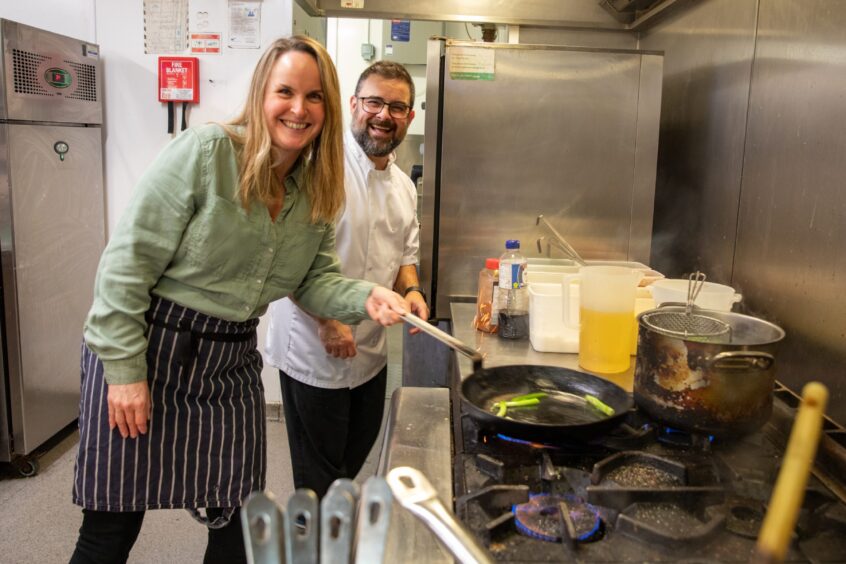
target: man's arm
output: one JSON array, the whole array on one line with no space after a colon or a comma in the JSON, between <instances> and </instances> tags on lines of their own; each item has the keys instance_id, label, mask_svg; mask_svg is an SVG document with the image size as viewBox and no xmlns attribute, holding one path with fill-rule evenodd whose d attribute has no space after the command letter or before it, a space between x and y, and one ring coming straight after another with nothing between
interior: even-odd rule
<instances>
[{"instance_id":1,"label":"man's arm","mask_svg":"<svg viewBox=\"0 0 846 564\"><path fill-rule=\"evenodd\" d=\"M420 288L416 265L410 264L401 266L398 272L394 285L394 291L405 297L407 303L410 311L422 319L428 319L429 311L424 294ZM420 330L414 329L410 333L415 333Z\"/></svg>"},{"instance_id":2,"label":"man's arm","mask_svg":"<svg viewBox=\"0 0 846 564\"><path fill-rule=\"evenodd\" d=\"M345 359L354 357L357 353L354 337L353 338L351 327L337 320L324 318L310 312L304 308L291 296L288 297L305 313L317 321L318 325L318 335L323 345L326 352L333 357Z\"/></svg>"}]
</instances>

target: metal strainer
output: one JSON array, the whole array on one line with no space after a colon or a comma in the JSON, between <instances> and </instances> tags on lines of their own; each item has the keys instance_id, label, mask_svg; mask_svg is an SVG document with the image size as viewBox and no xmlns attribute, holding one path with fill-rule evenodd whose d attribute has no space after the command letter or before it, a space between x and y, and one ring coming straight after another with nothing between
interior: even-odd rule
<instances>
[{"instance_id":1,"label":"metal strainer","mask_svg":"<svg viewBox=\"0 0 846 564\"><path fill-rule=\"evenodd\" d=\"M690 339L707 339L720 337L730 332L730 325L716 318L698 313L694 313L694 302L706 279L705 274L698 271L690 275L689 280L687 300L684 312L676 311L656 311L643 314L641 318L642 322L649 328L663 333Z\"/></svg>"}]
</instances>

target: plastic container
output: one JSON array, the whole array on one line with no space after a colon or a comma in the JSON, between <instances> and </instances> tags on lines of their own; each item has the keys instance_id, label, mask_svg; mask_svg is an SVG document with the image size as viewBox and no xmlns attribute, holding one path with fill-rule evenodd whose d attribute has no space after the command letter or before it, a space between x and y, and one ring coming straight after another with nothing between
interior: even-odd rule
<instances>
[{"instance_id":1,"label":"plastic container","mask_svg":"<svg viewBox=\"0 0 846 564\"><path fill-rule=\"evenodd\" d=\"M626 371L630 366L633 343L633 331L635 304L638 284L642 275L638 270L617 266L586 266L581 268L578 274L566 275L562 284L562 304L564 323L567 327L579 329L579 366L592 372L613 374ZM577 281L581 282L578 321L572 318L570 307L570 286Z\"/></svg>"},{"instance_id":2,"label":"plastic container","mask_svg":"<svg viewBox=\"0 0 846 564\"><path fill-rule=\"evenodd\" d=\"M489 333L496 333L498 325L498 278L499 258L488 258L483 269L479 272L476 306L476 314L474 318L474 326L477 330Z\"/></svg>"},{"instance_id":3,"label":"plastic container","mask_svg":"<svg viewBox=\"0 0 846 564\"><path fill-rule=\"evenodd\" d=\"M529 298L524 276L526 271L527 261L520 251L520 240L507 240L505 244L506 250L501 256L499 262L499 292L498 333L500 337L508 339L523 339L529 337Z\"/></svg>"},{"instance_id":4,"label":"plastic container","mask_svg":"<svg viewBox=\"0 0 846 564\"><path fill-rule=\"evenodd\" d=\"M698 307L726 312L731 311L733 304L742 301L742 295L738 293L732 287L705 281L694 303ZM686 304L689 284L689 279L660 279L647 286L651 292L657 306L669 302Z\"/></svg>"}]
</instances>

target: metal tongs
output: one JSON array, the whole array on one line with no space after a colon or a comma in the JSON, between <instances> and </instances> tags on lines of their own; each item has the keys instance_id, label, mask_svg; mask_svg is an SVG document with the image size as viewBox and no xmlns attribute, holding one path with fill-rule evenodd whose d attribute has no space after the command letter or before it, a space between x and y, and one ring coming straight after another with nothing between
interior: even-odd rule
<instances>
[{"instance_id":1,"label":"metal tongs","mask_svg":"<svg viewBox=\"0 0 846 564\"><path fill-rule=\"evenodd\" d=\"M385 558L385 548L391 517L392 493L385 478L372 476L365 482L360 495L358 486L349 479L336 480L320 502L312 490L299 489L289 499L285 508L279 506L271 493L255 492L247 499L241 510L247 560L251 564L316 564L320 562L330 563L381 564Z\"/></svg>"},{"instance_id":2,"label":"metal tongs","mask_svg":"<svg viewBox=\"0 0 846 564\"><path fill-rule=\"evenodd\" d=\"M541 214L536 217L536 225L543 224L551 233L553 237L549 241L549 245L554 245L570 259L577 263L580 266L585 266L586 262L579 254ZM542 252L542 242L545 237L541 237L537 239L538 252Z\"/></svg>"}]
</instances>

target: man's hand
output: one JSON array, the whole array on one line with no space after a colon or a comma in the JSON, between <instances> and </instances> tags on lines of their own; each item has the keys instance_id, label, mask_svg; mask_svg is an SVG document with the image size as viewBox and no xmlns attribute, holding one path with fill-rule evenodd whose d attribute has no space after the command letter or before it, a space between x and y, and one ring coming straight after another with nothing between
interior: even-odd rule
<instances>
[{"instance_id":1,"label":"man's hand","mask_svg":"<svg viewBox=\"0 0 846 564\"><path fill-rule=\"evenodd\" d=\"M147 434L147 422L150 416L151 406L149 387L146 381L119 385L118 384L108 385L107 398L110 430L117 426L122 437L137 438L139 433Z\"/></svg>"},{"instance_id":2,"label":"man's hand","mask_svg":"<svg viewBox=\"0 0 846 564\"><path fill-rule=\"evenodd\" d=\"M402 321L400 314L407 313L407 306L405 301L399 294L381 286L375 286L365 302L365 307L368 314L373 320L383 326L389 326Z\"/></svg>"},{"instance_id":3,"label":"man's hand","mask_svg":"<svg viewBox=\"0 0 846 564\"><path fill-rule=\"evenodd\" d=\"M411 291L406 295L405 299L409 310L424 321L428 319L429 311L428 307L422 294L416 291ZM421 332L420 328L413 327L409 330L409 334L412 335Z\"/></svg>"},{"instance_id":4,"label":"man's hand","mask_svg":"<svg viewBox=\"0 0 846 564\"><path fill-rule=\"evenodd\" d=\"M326 351L330 355L336 358L346 359L354 357L357 352L351 329L350 327L336 320L326 320L320 322L318 333Z\"/></svg>"}]
</instances>

